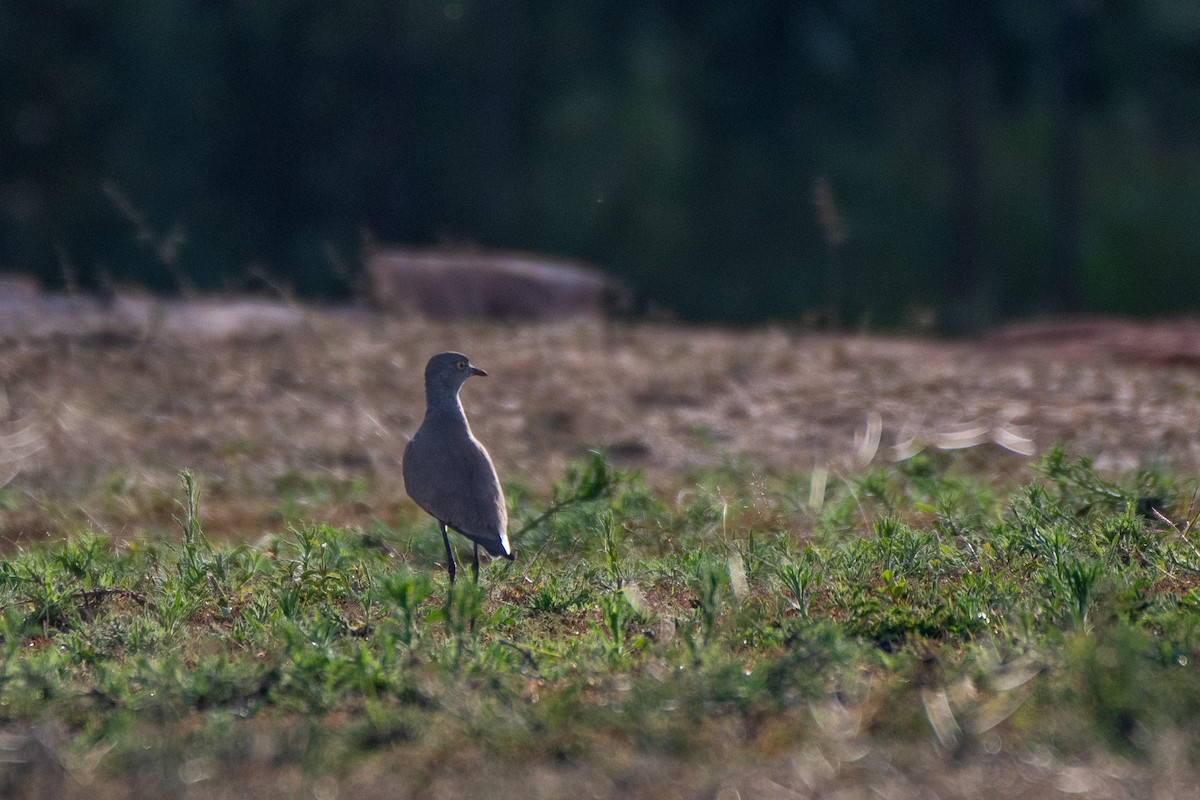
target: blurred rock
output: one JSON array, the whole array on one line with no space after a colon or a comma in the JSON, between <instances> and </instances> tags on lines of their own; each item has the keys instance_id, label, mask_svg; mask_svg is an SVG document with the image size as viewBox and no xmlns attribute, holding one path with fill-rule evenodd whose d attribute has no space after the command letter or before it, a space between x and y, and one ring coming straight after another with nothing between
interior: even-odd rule
<instances>
[{"instance_id":1,"label":"blurred rock","mask_svg":"<svg viewBox=\"0 0 1200 800\"><path fill-rule=\"evenodd\" d=\"M65 336L100 345L128 344L165 332L216 339L267 334L299 325L304 320L305 308L294 303L250 298L209 297L190 299L164 299L142 294L93 295L40 292L36 283L0 276L0 336L27 339Z\"/></svg>"},{"instance_id":2,"label":"blurred rock","mask_svg":"<svg viewBox=\"0 0 1200 800\"><path fill-rule=\"evenodd\" d=\"M596 317L628 306L628 292L622 285L595 269L574 263L553 261L533 255L479 251L450 251L371 248L366 259L372 301L381 309L396 314L417 314L436 319L475 318L510 318L532 320L559 320L580 317Z\"/></svg>"},{"instance_id":3,"label":"blurred rock","mask_svg":"<svg viewBox=\"0 0 1200 800\"><path fill-rule=\"evenodd\" d=\"M8 304L36 297L40 292L39 282L34 277L13 273L0 273L0 312L4 309Z\"/></svg>"}]
</instances>

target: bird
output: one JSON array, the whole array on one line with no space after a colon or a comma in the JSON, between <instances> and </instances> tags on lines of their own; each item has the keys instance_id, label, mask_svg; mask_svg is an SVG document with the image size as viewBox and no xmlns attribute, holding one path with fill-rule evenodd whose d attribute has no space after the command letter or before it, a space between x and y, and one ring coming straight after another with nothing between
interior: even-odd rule
<instances>
[{"instance_id":1,"label":"bird","mask_svg":"<svg viewBox=\"0 0 1200 800\"><path fill-rule=\"evenodd\" d=\"M411 499L438 522L445 544L450 584L455 582L456 565L447 530L454 530L474 543L473 574L477 584L479 569L479 550L481 546L494 558L515 559L507 534L507 511L504 497L492 459L485 448L473 435L459 398L459 391L467 379L473 376L485 377L487 372L471 364L467 356L457 352L443 352L430 358L425 369L426 412L422 423L405 448L402 465L405 488Z\"/></svg>"}]
</instances>

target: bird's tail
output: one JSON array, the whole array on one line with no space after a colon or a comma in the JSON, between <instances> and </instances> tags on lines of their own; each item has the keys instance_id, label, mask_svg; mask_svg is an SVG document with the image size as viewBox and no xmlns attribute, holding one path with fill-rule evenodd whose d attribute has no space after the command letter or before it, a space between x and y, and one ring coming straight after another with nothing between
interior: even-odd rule
<instances>
[{"instance_id":1,"label":"bird's tail","mask_svg":"<svg viewBox=\"0 0 1200 800\"><path fill-rule=\"evenodd\" d=\"M503 558L510 561L514 560L514 556L513 551L508 539L507 535L502 533L499 537L478 537L467 535L469 539L478 544L493 558Z\"/></svg>"}]
</instances>

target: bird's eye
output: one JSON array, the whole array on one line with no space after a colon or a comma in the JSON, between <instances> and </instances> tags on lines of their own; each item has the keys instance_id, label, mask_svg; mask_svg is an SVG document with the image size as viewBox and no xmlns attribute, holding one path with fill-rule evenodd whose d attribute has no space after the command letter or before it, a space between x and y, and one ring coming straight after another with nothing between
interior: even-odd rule
<instances>
[{"instance_id":1,"label":"bird's eye","mask_svg":"<svg viewBox=\"0 0 1200 800\"><path fill-rule=\"evenodd\" d=\"M464 370L466 367L466 361L462 360L458 360L455 365L458 370Z\"/></svg>"}]
</instances>

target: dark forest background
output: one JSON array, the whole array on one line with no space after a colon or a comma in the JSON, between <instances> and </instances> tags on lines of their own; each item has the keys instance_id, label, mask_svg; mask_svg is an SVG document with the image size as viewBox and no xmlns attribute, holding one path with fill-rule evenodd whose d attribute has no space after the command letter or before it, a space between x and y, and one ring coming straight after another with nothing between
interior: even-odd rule
<instances>
[{"instance_id":1,"label":"dark forest background","mask_svg":"<svg viewBox=\"0 0 1200 800\"><path fill-rule=\"evenodd\" d=\"M529 250L597 264L631 285L640 301L689 319L739 322L835 314L846 324L904 325L934 318L946 329L967 329L1005 318L1062 311L1174 314L1200 309L1200 4L1192 0L996 0L728 2L597 0L308 1L304 0L10 0L0 5L0 269L33 273L47 283L240 290L277 282L307 296L338 298L348 293L366 232L381 242Z\"/></svg>"}]
</instances>

